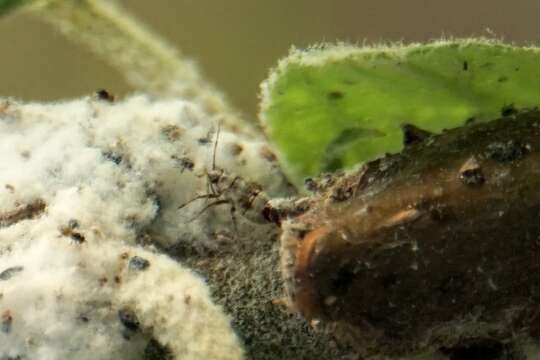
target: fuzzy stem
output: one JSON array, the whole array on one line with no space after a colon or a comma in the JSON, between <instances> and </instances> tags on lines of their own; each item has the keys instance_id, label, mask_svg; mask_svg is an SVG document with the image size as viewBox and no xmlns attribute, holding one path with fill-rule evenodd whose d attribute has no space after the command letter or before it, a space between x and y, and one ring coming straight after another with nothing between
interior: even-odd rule
<instances>
[{"instance_id":1,"label":"fuzzy stem","mask_svg":"<svg viewBox=\"0 0 540 360\"><path fill-rule=\"evenodd\" d=\"M160 96L181 97L199 102L211 115L220 115L220 120L225 128L253 135L258 133L255 127L241 116L206 79L202 77L196 65L191 61L181 56L175 48L147 29L137 21L123 8L110 1L100 0L41 0L32 7L35 13L61 30L67 37L85 45L120 71L132 87Z\"/></svg>"}]
</instances>

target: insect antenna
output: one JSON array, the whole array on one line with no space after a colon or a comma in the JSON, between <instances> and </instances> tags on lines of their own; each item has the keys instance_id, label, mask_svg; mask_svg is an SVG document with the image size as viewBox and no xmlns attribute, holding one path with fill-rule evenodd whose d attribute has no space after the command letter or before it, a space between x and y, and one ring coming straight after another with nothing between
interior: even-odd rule
<instances>
[{"instance_id":1,"label":"insect antenna","mask_svg":"<svg viewBox=\"0 0 540 360\"><path fill-rule=\"evenodd\" d=\"M212 174L215 175L216 171L216 164L217 150L219 138L221 130L221 122L218 122L216 134L216 138L214 144L212 158ZM208 187L210 188L211 193L215 194L219 194L220 193L216 190L215 185L213 181L209 181L208 183Z\"/></svg>"},{"instance_id":2,"label":"insect antenna","mask_svg":"<svg viewBox=\"0 0 540 360\"><path fill-rule=\"evenodd\" d=\"M217 149L219 138L220 133L221 129L221 122L218 122L218 125L216 133L216 139L214 143L213 153L212 166L212 170L215 170L216 168L216 159Z\"/></svg>"},{"instance_id":3,"label":"insect antenna","mask_svg":"<svg viewBox=\"0 0 540 360\"><path fill-rule=\"evenodd\" d=\"M207 193L205 194L199 195L184 203L180 205L177 209L181 209L198 200L205 199L216 199L220 197L223 193L216 188L217 184L214 183L215 181L211 179L210 175L206 170L206 176L208 180L206 183L206 187ZM212 171L211 169L212 176L215 176L216 171L216 159L217 147L220 133L221 129L221 121L218 124L216 135L216 139L214 143L212 159ZM212 206L218 205L223 203L218 200L207 205L199 212L196 217L203 213Z\"/></svg>"}]
</instances>

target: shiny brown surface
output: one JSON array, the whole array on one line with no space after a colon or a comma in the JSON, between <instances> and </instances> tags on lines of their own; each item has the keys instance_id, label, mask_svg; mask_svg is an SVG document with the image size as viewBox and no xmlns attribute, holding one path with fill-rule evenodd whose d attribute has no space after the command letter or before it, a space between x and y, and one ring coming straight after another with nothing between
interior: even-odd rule
<instances>
[{"instance_id":1,"label":"shiny brown surface","mask_svg":"<svg viewBox=\"0 0 540 360\"><path fill-rule=\"evenodd\" d=\"M330 230L326 227L321 227L310 232L301 240L302 244L298 247L295 255L296 261L294 272L296 282L295 301L295 307L301 311L303 316L311 320L315 315L321 311L320 305L317 299L316 285L312 283L311 270L310 270L315 253L317 244Z\"/></svg>"},{"instance_id":2,"label":"shiny brown surface","mask_svg":"<svg viewBox=\"0 0 540 360\"><path fill-rule=\"evenodd\" d=\"M354 196L338 202L330 196L335 188L322 195L313 210L286 224L283 241L290 244L291 229L317 228L297 240L297 260L290 276L290 291L300 312L310 319L320 319L342 327L355 345L368 356L373 349L390 356L405 356L427 348L451 347L463 340L482 339L505 341L518 334L525 339L537 337L540 326L540 294L538 287L540 278L540 112L534 112L453 130L406 148L402 153L372 162L336 186L352 187ZM481 171L483 181L471 181L466 177L479 175L471 170ZM320 231L322 225L328 230Z\"/></svg>"}]
</instances>

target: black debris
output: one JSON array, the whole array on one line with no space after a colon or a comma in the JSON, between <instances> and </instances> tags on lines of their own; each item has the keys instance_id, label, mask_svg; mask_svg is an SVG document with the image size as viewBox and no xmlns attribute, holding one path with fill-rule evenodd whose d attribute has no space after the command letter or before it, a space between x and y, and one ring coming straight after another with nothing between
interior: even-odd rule
<instances>
[{"instance_id":1,"label":"black debris","mask_svg":"<svg viewBox=\"0 0 540 360\"><path fill-rule=\"evenodd\" d=\"M174 155L172 157L179 165L182 171L187 170L192 171L194 167L194 162L190 159L187 157L178 157Z\"/></svg>"},{"instance_id":2,"label":"black debris","mask_svg":"<svg viewBox=\"0 0 540 360\"><path fill-rule=\"evenodd\" d=\"M24 267L22 266L15 266L6 269L0 273L0 280L8 280L16 274L22 271L23 271Z\"/></svg>"},{"instance_id":3,"label":"black debris","mask_svg":"<svg viewBox=\"0 0 540 360\"><path fill-rule=\"evenodd\" d=\"M68 222L68 227L72 229L75 229L79 227L79 223L78 220L74 219L70 219Z\"/></svg>"},{"instance_id":4,"label":"black debris","mask_svg":"<svg viewBox=\"0 0 540 360\"><path fill-rule=\"evenodd\" d=\"M518 112L514 105L515 104L507 104L509 105L504 105L501 109L501 115L504 117L514 115Z\"/></svg>"},{"instance_id":5,"label":"black debris","mask_svg":"<svg viewBox=\"0 0 540 360\"><path fill-rule=\"evenodd\" d=\"M466 119L464 124L466 125L470 125L475 123L476 122L476 118L474 117L470 117Z\"/></svg>"},{"instance_id":6,"label":"black debris","mask_svg":"<svg viewBox=\"0 0 540 360\"><path fill-rule=\"evenodd\" d=\"M104 89L99 89L101 90L96 91L95 95L97 99L103 101L114 102L115 98L111 93Z\"/></svg>"},{"instance_id":7,"label":"black debris","mask_svg":"<svg viewBox=\"0 0 540 360\"><path fill-rule=\"evenodd\" d=\"M431 132L421 129L411 124L406 123L401 125L401 127L403 134L403 145L408 146L422 142L433 134Z\"/></svg>"},{"instance_id":8,"label":"black debris","mask_svg":"<svg viewBox=\"0 0 540 360\"><path fill-rule=\"evenodd\" d=\"M111 161L117 165L119 165L120 164L122 160L122 156L118 154L111 151L104 151L102 154L106 159Z\"/></svg>"},{"instance_id":9,"label":"black debris","mask_svg":"<svg viewBox=\"0 0 540 360\"><path fill-rule=\"evenodd\" d=\"M131 270L142 271L146 269L150 266L150 262L147 260L143 258L138 256L135 256L130 259L128 266L129 270Z\"/></svg>"},{"instance_id":10,"label":"black debris","mask_svg":"<svg viewBox=\"0 0 540 360\"><path fill-rule=\"evenodd\" d=\"M70 235L71 238L75 243L80 244L84 243L86 241L84 235L83 235L80 233L76 232L72 232Z\"/></svg>"},{"instance_id":11,"label":"black debris","mask_svg":"<svg viewBox=\"0 0 540 360\"><path fill-rule=\"evenodd\" d=\"M140 323L135 313L129 309L127 308L123 308L118 311L118 316L120 321L125 328L130 330L133 331L138 331L140 326Z\"/></svg>"},{"instance_id":12,"label":"black debris","mask_svg":"<svg viewBox=\"0 0 540 360\"><path fill-rule=\"evenodd\" d=\"M168 347L161 344L155 339L151 339L147 345L144 351L143 360L173 360L174 358L172 352Z\"/></svg>"},{"instance_id":13,"label":"black debris","mask_svg":"<svg viewBox=\"0 0 540 360\"><path fill-rule=\"evenodd\" d=\"M330 100L338 100L343 98L344 97L344 93L340 91L332 91L327 94L327 98Z\"/></svg>"},{"instance_id":14,"label":"black debris","mask_svg":"<svg viewBox=\"0 0 540 360\"><path fill-rule=\"evenodd\" d=\"M461 171L460 177L461 181L466 185L473 186L482 185L485 181L485 179L481 170L482 169L468 169L462 172Z\"/></svg>"}]
</instances>

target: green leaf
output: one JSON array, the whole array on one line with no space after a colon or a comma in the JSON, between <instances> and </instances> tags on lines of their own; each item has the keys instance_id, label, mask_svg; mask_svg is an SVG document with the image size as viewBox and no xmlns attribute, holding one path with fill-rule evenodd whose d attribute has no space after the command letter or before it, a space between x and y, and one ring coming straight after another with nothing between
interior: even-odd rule
<instances>
[{"instance_id":1,"label":"green leaf","mask_svg":"<svg viewBox=\"0 0 540 360\"><path fill-rule=\"evenodd\" d=\"M4 15L17 8L29 2L29 0L0 0L0 16Z\"/></svg>"},{"instance_id":2,"label":"green leaf","mask_svg":"<svg viewBox=\"0 0 540 360\"><path fill-rule=\"evenodd\" d=\"M262 87L261 118L270 138L278 148L278 153L286 171L298 185L305 177L340 168L346 168L377 157L387 152L401 151L403 138L401 124L408 123L431 132L440 132L445 129L461 126L472 121L486 121L499 117L503 109L534 107L540 105L540 53L537 47L516 47L485 39L466 39L400 46L359 48L345 45L325 45L303 51L294 49L289 56L281 61Z\"/></svg>"},{"instance_id":3,"label":"green leaf","mask_svg":"<svg viewBox=\"0 0 540 360\"><path fill-rule=\"evenodd\" d=\"M373 129L365 129L357 127L353 128L345 128L328 144L323 154L321 161L322 171L327 172L333 172L342 168L343 168L343 159L347 150L356 142L367 139L372 138L385 136L385 134L380 131Z\"/></svg>"}]
</instances>

